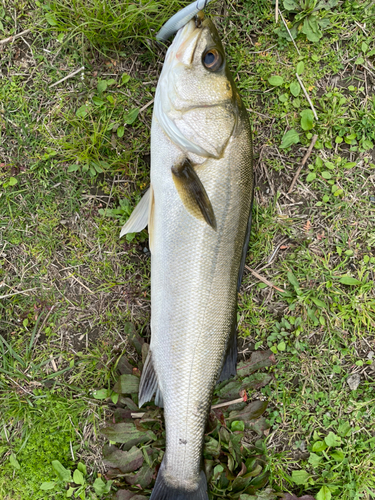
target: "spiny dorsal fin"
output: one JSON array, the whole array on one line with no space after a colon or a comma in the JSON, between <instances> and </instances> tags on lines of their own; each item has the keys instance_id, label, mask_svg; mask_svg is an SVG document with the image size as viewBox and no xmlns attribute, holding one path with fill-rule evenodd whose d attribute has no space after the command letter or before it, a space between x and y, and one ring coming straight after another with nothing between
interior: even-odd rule
<instances>
[{"instance_id":1,"label":"spiny dorsal fin","mask_svg":"<svg viewBox=\"0 0 375 500\"><path fill-rule=\"evenodd\" d=\"M181 164L171 168L174 182L180 197L186 209L191 215L200 220L204 221L216 231L216 218L211 203L204 187L193 167L190 161L187 159Z\"/></svg>"},{"instance_id":2,"label":"spiny dorsal fin","mask_svg":"<svg viewBox=\"0 0 375 500\"><path fill-rule=\"evenodd\" d=\"M149 217L150 192L149 188L133 211L130 217L126 223L123 227L120 234L120 238L124 235L128 233L140 232L147 226Z\"/></svg>"}]
</instances>

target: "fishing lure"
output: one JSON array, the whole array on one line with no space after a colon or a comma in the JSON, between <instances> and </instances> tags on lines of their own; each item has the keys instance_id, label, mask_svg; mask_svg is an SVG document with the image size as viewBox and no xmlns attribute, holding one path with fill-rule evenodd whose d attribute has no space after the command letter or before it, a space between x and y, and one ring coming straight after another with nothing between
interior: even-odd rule
<instances>
[{"instance_id":1,"label":"fishing lure","mask_svg":"<svg viewBox=\"0 0 375 500\"><path fill-rule=\"evenodd\" d=\"M165 42L167 40L175 33L181 28L187 24L193 17L197 15L199 11L203 10L212 0L197 0L189 5L182 9L169 19L160 30L156 36L156 40Z\"/></svg>"}]
</instances>

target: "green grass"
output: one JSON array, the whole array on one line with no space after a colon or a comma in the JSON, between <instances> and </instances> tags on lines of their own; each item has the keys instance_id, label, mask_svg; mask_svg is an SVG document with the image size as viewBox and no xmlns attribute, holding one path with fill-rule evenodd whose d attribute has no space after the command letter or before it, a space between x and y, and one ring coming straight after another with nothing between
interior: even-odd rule
<instances>
[{"instance_id":1,"label":"green grass","mask_svg":"<svg viewBox=\"0 0 375 500\"><path fill-rule=\"evenodd\" d=\"M119 230L149 183L151 104L164 55L152 40L159 26L184 3L143 2L136 8L129 2L26 2L19 0L0 6L0 40L30 27L30 33L2 46L0 93L0 495L5 499L64 498L66 483L58 478L51 464L54 459L73 472L80 461L87 466L87 495L98 496L92 485L104 471L98 427L114 408L112 388L118 376L116 366L124 352L135 366L140 356L128 337L128 322L147 339L150 332L150 263L146 231L119 241ZM374 389L375 313L374 273L375 255L375 190L374 4L366 0L346 1L312 13L313 2L279 2L284 17L295 38L299 53L289 39L282 21L275 22L274 3L267 0L245 0L239 4L228 3L225 15L217 3L209 8L225 41L229 64L253 124L257 183L252 235L246 264L284 292L268 286L247 272L241 289L238 314L239 331L249 349L272 349L279 363L268 370L274 377L270 384L248 395L251 399L266 398L270 401L266 414L271 427L261 432L267 446L269 482L263 498L271 498L282 491L313 495L319 500L375 499ZM214 473L211 484L225 488L220 455L208 455ZM287 192L314 134L318 140L291 193ZM297 81L298 72L319 116L317 121ZM352 390L347 382L354 373L361 377L358 387ZM50 86L83 66L84 71L55 86ZM58 482L51 492L39 490L41 483ZM152 455L153 466L160 461L161 453ZM320 27L314 40L314 17Z\"/></svg>"},{"instance_id":2,"label":"green grass","mask_svg":"<svg viewBox=\"0 0 375 500\"><path fill-rule=\"evenodd\" d=\"M77 399L60 389L47 390L41 387L32 391L25 390L25 384L22 391L18 385L18 392L9 392L6 400L2 400L2 415L1 422L2 430L0 438L0 450L2 457L2 470L0 478L0 492L2 498L23 499L25 500L51 498L48 493L40 490L40 485L45 481L56 478L51 464L52 460L59 460L67 467L72 466L76 459L77 451L89 455L94 454L89 449L93 446L89 443L88 436L93 437L93 431L92 427L94 418L92 405L88 405L84 399ZM65 498L65 494L61 489L55 498ZM86 430L80 427L86 417Z\"/></svg>"}]
</instances>

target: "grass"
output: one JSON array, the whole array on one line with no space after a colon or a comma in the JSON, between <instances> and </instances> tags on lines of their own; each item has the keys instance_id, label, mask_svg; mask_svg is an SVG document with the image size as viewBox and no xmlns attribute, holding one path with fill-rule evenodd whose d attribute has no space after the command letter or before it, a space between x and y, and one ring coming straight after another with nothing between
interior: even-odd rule
<instances>
[{"instance_id":1,"label":"grass","mask_svg":"<svg viewBox=\"0 0 375 500\"><path fill-rule=\"evenodd\" d=\"M130 2L33 2L5 0L0 8L0 40L30 28L30 32L1 46L0 112L0 493L3 499L64 498L69 484L51 465L54 460L83 479L82 489L88 498L106 498L102 446L105 440L98 431L119 400L113 391L123 353L136 368L141 356L128 334L133 329L147 339L150 333L150 258L146 231L119 241L119 229L149 184L150 140L152 102L164 52L151 41L160 25L184 3L143 2L135 10ZM244 278L239 300L238 321L244 356L254 350L272 349L278 364L267 369L273 378L268 385L249 392L249 398L270 400L265 414L270 426L260 431L267 448L267 482L262 497L272 499L280 491L314 495L317 500L375 499L374 385L375 317L374 271L375 255L375 188L374 5L366 0L331 2L328 8L312 12L313 2L279 2L283 16L296 38L297 52L280 18L276 25L273 3L265 0L244 1L239 4L228 3L225 13L217 3L210 7L225 44L231 70L252 120L255 147L257 184L253 228L246 266L272 282L281 292L256 279L249 271ZM222 438L227 455L217 454L216 434L204 452L217 498L236 494L221 468L230 466L228 435ZM293 177L315 133L318 140L292 192L288 193ZM141 474L160 463L163 449L156 446ZM301 78L319 117L316 121L295 74ZM55 86L50 86L83 66L85 70ZM148 424L159 437L162 423ZM246 468L256 467L256 460L248 456ZM246 431L234 424L231 436ZM39 489L44 482L55 484L51 490ZM125 484L116 477L111 491ZM142 475L146 491L153 486ZM264 453L264 444L258 443L259 453Z\"/></svg>"}]
</instances>

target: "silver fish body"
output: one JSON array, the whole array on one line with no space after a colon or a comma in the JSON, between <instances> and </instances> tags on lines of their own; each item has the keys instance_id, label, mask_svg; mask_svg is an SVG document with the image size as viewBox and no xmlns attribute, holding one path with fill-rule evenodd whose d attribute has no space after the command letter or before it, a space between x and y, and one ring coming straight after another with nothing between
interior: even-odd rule
<instances>
[{"instance_id":1,"label":"silver fish body","mask_svg":"<svg viewBox=\"0 0 375 500\"><path fill-rule=\"evenodd\" d=\"M236 349L231 351L230 338L236 327L237 285L244 245L248 244L247 230L251 207L253 184L251 133L248 117L225 63L225 55L215 27L211 21L205 20L198 28L193 21L180 30L168 51L156 93L151 135L151 190L148 217L151 254L151 334L150 353L142 375L139 398L140 404L150 400L156 391L156 403L164 406L166 433L166 451L151 498L155 500L207 499L207 483L202 468L202 452L204 433L214 388L225 363L229 364L229 374L235 374ZM214 215L202 215L189 189L194 182L198 184L197 191L205 191L201 205L210 204Z\"/></svg>"}]
</instances>

